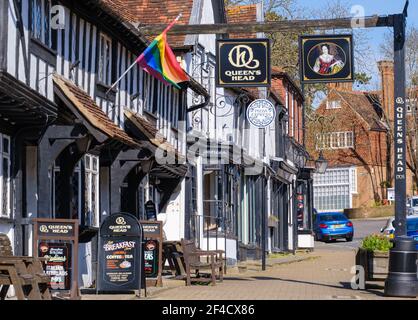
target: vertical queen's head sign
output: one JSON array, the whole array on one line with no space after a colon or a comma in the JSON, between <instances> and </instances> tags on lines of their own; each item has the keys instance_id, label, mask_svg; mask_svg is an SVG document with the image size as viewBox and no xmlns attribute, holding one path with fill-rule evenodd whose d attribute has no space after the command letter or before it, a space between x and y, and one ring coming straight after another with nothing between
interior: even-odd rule
<instances>
[{"instance_id":1,"label":"vertical queen's head sign","mask_svg":"<svg viewBox=\"0 0 418 320\"><path fill-rule=\"evenodd\" d=\"M353 47L353 42L352 35L317 35L313 36L302 36L299 38L300 48L300 77L302 83L350 82L354 81L354 70Z\"/></svg>"}]
</instances>

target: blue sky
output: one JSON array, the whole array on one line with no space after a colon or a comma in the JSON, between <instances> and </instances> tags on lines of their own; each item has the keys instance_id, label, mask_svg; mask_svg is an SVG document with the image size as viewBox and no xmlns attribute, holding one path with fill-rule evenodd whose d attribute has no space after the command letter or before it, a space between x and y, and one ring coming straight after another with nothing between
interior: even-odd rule
<instances>
[{"instance_id":1,"label":"blue sky","mask_svg":"<svg viewBox=\"0 0 418 320\"><path fill-rule=\"evenodd\" d=\"M345 5L350 6L359 5L363 6L365 11L365 15L368 16L376 14L379 15L387 15L401 13L405 4L405 0L351 0L345 1L340 1ZM370 46L374 52L374 59L373 63L376 64L375 60L378 60L382 57L379 48L380 44L384 41L384 34L388 32L390 28L372 28L367 30L367 36L370 41ZM413 25L418 28L418 0L410 0L408 12L408 25ZM298 5L307 8L311 8L316 11L323 5L327 4L331 0L297 0ZM372 83L372 86L376 86L378 82L377 71L377 67L375 67Z\"/></svg>"}]
</instances>

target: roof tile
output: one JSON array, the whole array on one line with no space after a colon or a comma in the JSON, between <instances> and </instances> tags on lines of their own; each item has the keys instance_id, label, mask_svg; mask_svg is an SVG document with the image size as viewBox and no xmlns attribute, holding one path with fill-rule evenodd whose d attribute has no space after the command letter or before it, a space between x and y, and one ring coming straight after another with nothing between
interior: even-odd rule
<instances>
[{"instance_id":1,"label":"roof tile","mask_svg":"<svg viewBox=\"0 0 418 320\"><path fill-rule=\"evenodd\" d=\"M105 134L112 139L118 140L132 147L139 147L139 144L124 131L113 122L107 116L84 90L65 78L55 73L53 79L55 84L60 90L71 102L75 108L79 111L86 121L90 123L94 127Z\"/></svg>"}]
</instances>

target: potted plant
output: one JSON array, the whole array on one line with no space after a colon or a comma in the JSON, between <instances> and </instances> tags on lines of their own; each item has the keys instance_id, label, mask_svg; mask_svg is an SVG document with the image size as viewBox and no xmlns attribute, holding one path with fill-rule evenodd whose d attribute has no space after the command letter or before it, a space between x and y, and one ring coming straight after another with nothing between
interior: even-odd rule
<instances>
[{"instance_id":1,"label":"potted plant","mask_svg":"<svg viewBox=\"0 0 418 320\"><path fill-rule=\"evenodd\" d=\"M357 252L356 257L356 265L359 265L363 267L365 271L365 280L374 281L385 280L388 274L389 258L389 251L393 245L391 241L385 236L376 234L373 234L366 237L362 240L361 245Z\"/></svg>"}]
</instances>

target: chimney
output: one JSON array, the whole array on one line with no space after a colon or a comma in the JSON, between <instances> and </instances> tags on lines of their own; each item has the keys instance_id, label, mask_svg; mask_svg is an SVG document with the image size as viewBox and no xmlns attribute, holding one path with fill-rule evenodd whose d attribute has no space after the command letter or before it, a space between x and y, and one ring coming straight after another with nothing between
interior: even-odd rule
<instances>
[{"instance_id":1,"label":"chimney","mask_svg":"<svg viewBox=\"0 0 418 320\"><path fill-rule=\"evenodd\" d=\"M339 83L327 83L329 84L327 86L328 90L334 89L340 91L353 91L353 82L341 82Z\"/></svg>"},{"instance_id":2,"label":"chimney","mask_svg":"<svg viewBox=\"0 0 418 320\"><path fill-rule=\"evenodd\" d=\"M394 119L394 111L392 106L394 105L394 65L393 61L379 61L378 64L379 71L381 76L382 106L386 116L391 123Z\"/></svg>"}]
</instances>

